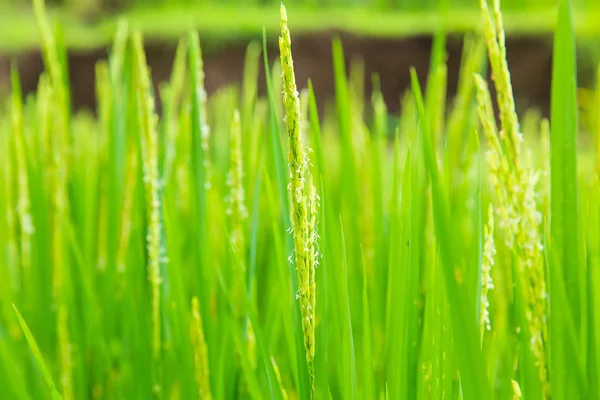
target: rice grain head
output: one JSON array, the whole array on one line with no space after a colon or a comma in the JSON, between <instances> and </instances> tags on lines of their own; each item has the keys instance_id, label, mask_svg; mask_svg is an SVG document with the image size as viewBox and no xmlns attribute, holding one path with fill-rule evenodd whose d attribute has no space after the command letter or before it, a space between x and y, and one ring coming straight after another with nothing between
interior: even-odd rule
<instances>
[{"instance_id":1,"label":"rice grain head","mask_svg":"<svg viewBox=\"0 0 600 400\"><path fill-rule=\"evenodd\" d=\"M493 0L493 15L489 11L486 0L481 0L481 6L484 22L484 30L493 77L496 88L502 129L497 136L492 132L486 133L492 145L492 155L489 159L493 180L498 196L498 208L502 217L501 226L507 233L507 247L513 249L518 269L517 281L523 292L526 305L525 314L527 320L531 346L545 398L550 397L550 389L547 365L547 356L545 346L547 341L546 310L547 293L544 272L543 249L540 236L541 215L538 210L536 190L540 174L534 170L530 152L523 152L521 147L523 139L518 122L506 56L505 39L499 0ZM483 80L476 78L479 96L480 120L486 131L490 131L489 122L493 117L489 111L491 103L487 94L487 86Z\"/></svg>"},{"instance_id":2,"label":"rice grain head","mask_svg":"<svg viewBox=\"0 0 600 400\"><path fill-rule=\"evenodd\" d=\"M315 263L314 254L314 222L312 204L316 205L316 193L310 179L306 189L308 172L307 163L308 158L305 153L302 142L300 112L300 100L296 85L291 49L291 41L290 32L287 25L287 13L284 5L281 4L281 35L279 39L280 57L282 73L283 101L285 112L284 119L288 134L288 161L290 180L288 188L291 201L291 220L299 291L306 356L311 382L311 388L314 393L314 368L313 363L315 347L314 330L315 332L314 297L313 289L315 289L314 274Z\"/></svg>"},{"instance_id":3,"label":"rice grain head","mask_svg":"<svg viewBox=\"0 0 600 400\"><path fill-rule=\"evenodd\" d=\"M496 252L494 241L494 212L493 205L490 203L488 213L488 222L484 229L484 238L483 261L481 271L481 338L482 342L485 330L491 330L491 324L489 312L489 303L488 296L489 290L494 289L491 273L491 269L494 264L494 259Z\"/></svg>"},{"instance_id":4,"label":"rice grain head","mask_svg":"<svg viewBox=\"0 0 600 400\"><path fill-rule=\"evenodd\" d=\"M243 183L244 176L243 163L240 114L239 110L235 109L233 115L231 130L230 145L230 168L228 173L226 182L229 189L229 193L225 200L227 206L226 211L230 222L231 236L232 244L242 263L242 271L246 271L245 259L244 255L245 249L245 232L244 225L248 216L248 212L245 203L245 193Z\"/></svg>"},{"instance_id":5,"label":"rice grain head","mask_svg":"<svg viewBox=\"0 0 600 400\"><path fill-rule=\"evenodd\" d=\"M195 295L192 299L192 307L190 329L190 336L194 352L195 374L195 378L198 388L199 398L202 400L210 400L212 397L210 386L210 382L208 358L208 351L204 333L198 298Z\"/></svg>"},{"instance_id":6,"label":"rice grain head","mask_svg":"<svg viewBox=\"0 0 600 400\"><path fill-rule=\"evenodd\" d=\"M161 225L160 210L161 204L159 195L160 191L158 164L157 116L154 110L154 98L150 94L151 87L149 73L143 48L142 39L140 33L135 33L133 37L134 50L137 74L136 79L139 113L139 122L141 129L141 141L143 168L147 206L148 220L147 246L148 256L148 277L151 287L151 304L153 329L152 334L152 345L153 355L155 359L159 358L161 349L161 317L160 313L161 289L162 280L160 270L160 265L164 257L160 242L161 232Z\"/></svg>"},{"instance_id":7,"label":"rice grain head","mask_svg":"<svg viewBox=\"0 0 600 400\"><path fill-rule=\"evenodd\" d=\"M207 104L208 96L205 87L205 77L202 50L198 35L194 34L192 37L193 43L198 49L197 58L197 64L198 68L197 75L197 86L195 89L198 94L200 110L201 143L204 155L203 163L205 168L205 188L208 189L212 188L211 181L211 167L209 154L210 148L210 140L211 136L210 127L207 121Z\"/></svg>"}]
</instances>

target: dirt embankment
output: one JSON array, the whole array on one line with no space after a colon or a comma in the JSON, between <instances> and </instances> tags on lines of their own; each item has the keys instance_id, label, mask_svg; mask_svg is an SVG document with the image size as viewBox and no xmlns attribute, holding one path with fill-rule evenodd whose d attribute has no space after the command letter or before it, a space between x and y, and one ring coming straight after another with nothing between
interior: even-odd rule
<instances>
[{"instance_id":1,"label":"dirt embankment","mask_svg":"<svg viewBox=\"0 0 600 400\"><path fill-rule=\"evenodd\" d=\"M351 61L358 58L364 60L365 92L368 103L371 91L371 75L379 73L383 95L391 113L398 113L400 96L410 85L409 69L414 66L422 82L426 80L433 38L427 36L404 38L373 38L357 36L341 32L329 32L293 37L293 53L298 84L302 88L311 77L320 107L334 95L334 84L331 40L335 35L341 38L348 66ZM538 107L546 117L549 113L552 58L552 45L550 37L507 37L507 54L517 105L520 110L530 106ZM247 41L240 41L205 53L206 87L209 95L225 85L241 83ZM76 108L95 109L95 62L107 56L107 49L97 49L90 51L69 51L68 58L73 104ZM8 84L9 58L17 60L24 91L29 94L35 90L43 65L40 53L34 51L18 54L0 55L0 86ZM176 49L173 43L148 42L146 46L147 58L156 85L168 79ZM447 43L448 95L452 96L456 91L462 51L462 39L450 36ZM579 86L588 86L592 84L593 70L590 63L579 62ZM273 41L267 48L273 62L278 54L277 44ZM261 64L259 80L259 91L265 93L264 75Z\"/></svg>"}]
</instances>

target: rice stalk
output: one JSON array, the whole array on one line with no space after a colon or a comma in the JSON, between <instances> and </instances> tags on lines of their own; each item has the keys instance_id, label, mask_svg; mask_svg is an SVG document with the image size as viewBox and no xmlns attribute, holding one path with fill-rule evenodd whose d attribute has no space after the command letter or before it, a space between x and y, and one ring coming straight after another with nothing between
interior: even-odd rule
<instances>
[{"instance_id":1,"label":"rice stalk","mask_svg":"<svg viewBox=\"0 0 600 400\"><path fill-rule=\"evenodd\" d=\"M492 71L492 78L496 87L502 130L499 134L500 138L505 139L508 145L506 147L507 156L512 166L519 169L519 160L518 158L523 140L515 110L515 106L513 93L508 66L506 60L506 52L505 35L500 7L500 0L493 0L493 9L491 14L486 0L480 0L484 26L484 35L488 50L488 54Z\"/></svg>"},{"instance_id":2,"label":"rice stalk","mask_svg":"<svg viewBox=\"0 0 600 400\"><path fill-rule=\"evenodd\" d=\"M52 181L52 225L53 267L54 299L59 305L62 301L62 297L64 294L64 279L63 272L65 265L65 244L63 228L68 216L67 176L65 154L65 149L61 142L59 135L54 135L53 140L51 165ZM54 119L48 114L48 119L54 123Z\"/></svg>"},{"instance_id":3,"label":"rice stalk","mask_svg":"<svg viewBox=\"0 0 600 400\"><path fill-rule=\"evenodd\" d=\"M225 213L229 220L231 243L234 250L241 264L241 269L244 274L244 276L240 276L236 274L238 280L244 279L246 272L245 254L246 250L245 225L248 216L248 212L245 203L245 192L243 183L244 179L244 171L241 134L242 134L239 110L234 109L231 127L230 145L229 148L230 166L226 180L226 184L230 190L225 200L226 208ZM241 291L241 282L237 283L235 291L239 294Z\"/></svg>"},{"instance_id":4,"label":"rice stalk","mask_svg":"<svg viewBox=\"0 0 600 400\"><path fill-rule=\"evenodd\" d=\"M196 87L192 89L197 92L199 111L201 139L201 144L204 156L203 161L203 165L205 169L205 188L208 189L212 188L211 181L211 167L209 154L210 148L210 142L211 132L207 117L207 104L208 96L205 87L205 81L204 64L201 47L198 35L194 34L192 37L192 41L191 45L197 50L194 54L189 55L196 58L195 63L197 68L196 73Z\"/></svg>"},{"instance_id":5,"label":"rice stalk","mask_svg":"<svg viewBox=\"0 0 600 400\"><path fill-rule=\"evenodd\" d=\"M494 0L492 15L489 11L486 0L480 0L484 24L484 30L492 72L492 76L496 87L502 131L498 132L494 130L490 121L494 119L491 111L491 102L485 81L481 78L476 78L478 89L478 100L480 108L480 120L493 149L488 152L488 160L498 196L498 208L502 217L500 227L505 229L507 236L506 244L508 248L513 248L517 258L518 281L526 303L525 316L529 325L528 329L529 341L545 396L549 396L549 389L546 347L547 340L546 305L547 292L543 266L543 248L540 235L541 215L538 209L536 189L541 174L533 168L530 151L522 151L523 136L520 131L506 58L506 47L499 0Z\"/></svg>"},{"instance_id":6,"label":"rice stalk","mask_svg":"<svg viewBox=\"0 0 600 400\"><path fill-rule=\"evenodd\" d=\"M192 299L192 308L190 328L190 335L194 353L194 357L195 379L198 390L199 398L202 400L210 400L212 397L210 386L210 380L208 358L208 351L203 329L202 318L200 314L200 308L198 299L195 295Z\"/></svg>"},{"instance_id":7,"label":"rice stalk","mask_svg":"<svg viewBox=\"0 0 600 400\"><path fill-rule=\"evenodd\" d=\"M57 134L55 134L57 142L59 143L61 152L60 157L65 159L66 168L71 165L67 161L70 156L70 141L68 128L69 122L69 116L68 95L64 83L64 72L60 64L56 40L50 24L44 0L34 0L34 11L37 22L41 32L42 44L42 49L45 65L48 71L49 80L53 95L53 102L51 103L54 107L55 123ZM63 173L68 174L68 168Z\"/></svg>"},{"instance_id":8,"label":"rice stalk","mask_svg":"<svg viewBox=\"0 0 600 400\"><path fill-rule=\"evenodd\" d=\"M233 112L229 148L229 170L226 178L226 182L229 192L225 198L226 214L229 226L231 246L240 268L234 270L232 287L235 304L234 311L238 319L243 320L242 311L243 294L247 273L246 248L246 221L248 217L248 213L245 203L244 174L244 165L242 145L242 130L240 112L236 107ZM248 358L252 367L256 367L255 340L251 323L246 320L245 329L247 348L247 352L238 356ZM247 390L243 383L241 390Z\"/></svg>"},{"instance_id":9,"label":"rice stalk","mask_svg":"<svg viewBox=\"0 0 600 400\"><path fill-rule=\"evenodd\" d=\"M288 158L290 182L288 188L291 201L291 218L299 291L298 295L301 303L302 323L306 356L311 384L311 396L314 391L314 367L313 363L315 350L315 311L314 307L315 299L315 243L316 193L311 178L306 189L307 178L310 173L307 167L308 158L303 147L300 117L300 100L296 85L291 49L291 41L290 32L287 25L287 13L284 5L281 4L281 35L279 39L280 56L282 73L283 99L285 110L285 120L288 136Z\"/></svg>"},{"instance_id":10,"label":"rice stalk","mask_svg":"<svg viewBox=\"0 0 600 400\"><path fill-rule=\"evenodd\" d=\"M148 277L151 287L152 343L152 355L158 370L154 372L160 376L160 360L162 343L161 326L161 286L162 282L161 271L161 263L166 260L164 250L161 246L161 237L162 233L160 187L158 165L158 157L159 153L157 131L157 116L154 110L154 99L151 93L151 87L149 73L143 48L142 39L140 33L134 33L133 40L135 62L137 99L140 112L138 114L141 131L140 135L143 166L143 171L146 195L146 206L148 222L147 243ZM154 379L153 391L158 395L162 392L160 377Z\"/></svg>"}]
</instances>

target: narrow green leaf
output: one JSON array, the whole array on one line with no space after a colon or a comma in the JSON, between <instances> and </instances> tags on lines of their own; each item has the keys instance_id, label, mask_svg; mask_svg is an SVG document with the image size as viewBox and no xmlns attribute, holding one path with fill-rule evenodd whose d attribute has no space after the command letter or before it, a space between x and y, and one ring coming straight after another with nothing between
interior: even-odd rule
<instances>
[{"instance_id":1,"label":"narrow green leaf","mask_svg":"<svg viewBox=\"0 0 600 400\"><path fill-rule=\"evenodd\" d=\"M577 88L577 75L572 5L569 0L560 0L557 27L554 40L554 50L552 80L551 117L551 165L550 268L550 377L553 397L559 398L574 397L586 397L586 388L578 385L577 368L569 368L573 354L577 355L580 351L579 342L571 340L568 335L569 328L578 331L584 317L580 311L580 300L587 288L580 283L582 267L580 254L579 209L579 192L577 170L578 113L576 92ZM569 327L568 313L573 315L575 327ZM564 284L565 296L561 296L561 289Z\"/></svg>"},{"instance_id":2,"label":"narrow green leaf","mask_svg":"<svg viewBox=\"0 0 600 400\"><path fill-rule=\"evenodd\" d=\"M343 324L344 330L343 334L344 342L343 354L344 366L344 381L342 384L344 388L344 398L351 399L355 399L357 395L357 381L355 355L355 348L350 305L350 301L348 293L348 264L346 248L346 242L344 232L343 223L340 216L342 252L342 271L343 277L342 284L343 290L342 311L345 315L343 317Z\"/></svg>"},{"instance_id":3,"label":"narrow green leaf","mask_svg":"<svg viewBox=\"0 0 600 400\"><path fill-rule=\"evenodd\" d=\"M368 291L366 267L366 263L364 253L364 249L362 249L363 285L363 344L363 375L364 379L363 394L362 393L363 398L372 398L376 397L375 395L374 378L375 380L374 372L372 344L371 322L368 297Z\"/></svg>"},{"instance_id":4,"label":"narrow green leaf","mask_svg":"<svg viewBox=\"0 0 600 400\"><path fill-rule=\"evenodd\" d=\"M58 392L55 385L50 373L45 363L39 348L33 336L26 323L19 312L13 303L13 307L19 322L24 333L28 343L31 350L46 384L49 390L51 398L54 400L62 400L62 398Z\"/></svg>"}]
</instances>

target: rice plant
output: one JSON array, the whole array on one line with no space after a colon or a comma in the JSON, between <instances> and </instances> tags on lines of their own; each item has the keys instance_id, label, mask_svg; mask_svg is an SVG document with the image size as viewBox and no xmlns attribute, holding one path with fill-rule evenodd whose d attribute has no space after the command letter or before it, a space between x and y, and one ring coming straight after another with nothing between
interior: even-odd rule
<instances>
[{"instance_id":1,"label":"rice plant","mask_svg":"<svg viewBox=\"0 0 600 400\"><path fill-rule=\"evenodd\" d=\"M436 35L426 88L412 69L412 88L404 94L399 120L390 116L374 76L370 103L365 103L360 69L347 72L342 41L332 41L336 98L325 109L318 109L312 82L297 82L293 60L294 13L280 8L279 61L268 64L265 30L262 50L268 96L257 96L260 43L249 44L242 87L224 88L208 99L205 89L200 34L193 30L179 41L170 81L155 94L145 57L142 32L121 23L108 59L96 67L97 116L71 111L63 38L51 28L43 0L34 1L43 38L45 71L35 95L23 98L16 66L12 68L11 95L0 110L0 244L0 388L4 399L156 398L161 399L416 399L590 399L600 397L600 295L600 199L600 125L594 117L579 121L581 108L587 117L596 116L600 89L584 103L578 103L573 12L569 0L560 0L554 42L551 119L545 120L532 109L520 117L515 111L500 0L481 0L481 32L466 39L457 97L446 104L445 32Z\"/></svg>"}]
</instances>

